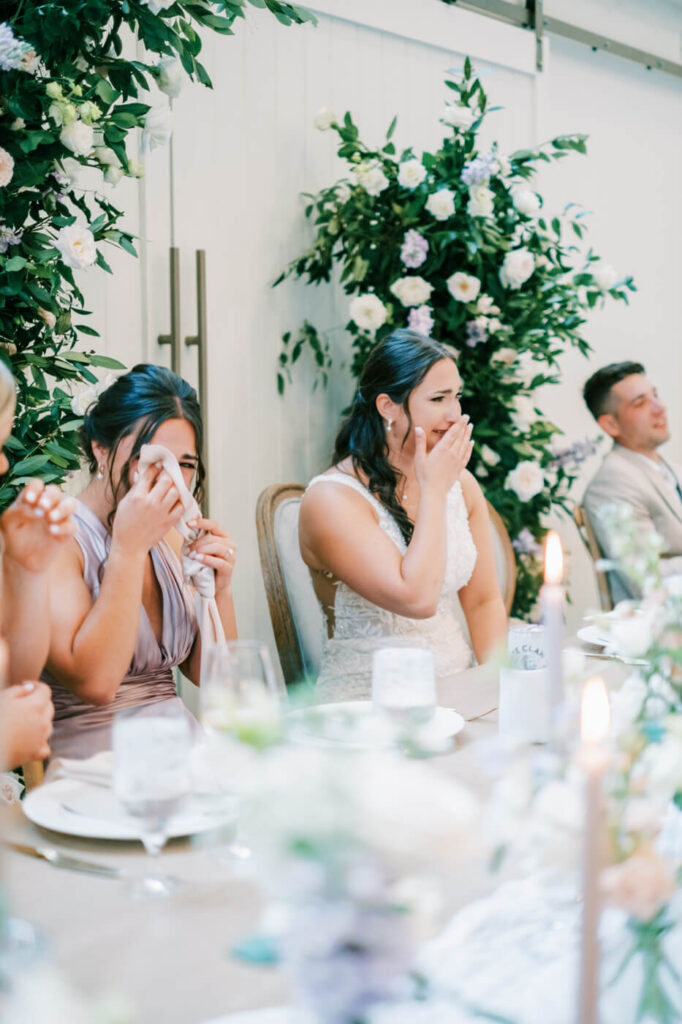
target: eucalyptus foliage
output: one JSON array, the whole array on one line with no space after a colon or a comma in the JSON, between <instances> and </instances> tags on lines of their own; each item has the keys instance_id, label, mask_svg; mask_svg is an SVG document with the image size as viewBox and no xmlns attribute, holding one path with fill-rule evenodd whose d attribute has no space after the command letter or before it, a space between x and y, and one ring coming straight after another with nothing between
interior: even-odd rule
<instances>
[{"instance_id":1,"label":"eucalyptus foliage","mask_svg":"<svg viewBox=\"0 0 682 1024\"><path fill-rule=\"evenodd\" d=\"M122 213L99 188L103 178L113 185L123 176L139 177L145 168L137 159L136 137L143 131L143 150L165 141L170 133L168 111L158 107L158 87L169 96L177 95L178 76L188 76L210 87L210 77L199 60L202 28L230 35L236 20L245 16L247 0L175 0L19 0L0 9L0 67L0 357L8 361L18 382L19 398L14 434L6 449L12 466L0 489L0 507L7 504L30 475L57 482L78 466L77 430L82 421L70 406L74 387L97 383L94 367L118 368L122 364L77 347L84 337L98 334L86 321L87 311L73 271L95 264L110 273L105 254L107 244L135 254L133 238L118 226ZM310 13L281 0L248 0L255 7L267 8L284 26L313 19ZM87 188L79 179L85 172Z\"/></svg>"},{"instance_id":2,"label":"eucalyptus foliage","mask_svg":"<svg viewBox=\"0 0 682 1024\"><path fill-rule=\"evenodd\" d=\"M464 383L464 408L474 423L475 450L470 465L490 501L503 518L516 549L518 576L514 612L525 616L532 608L540 582L539 543L544 535L544 519L554 505L566 508L568 490L575 475L575 464L592 451L589 443L557 446L559 428L536 408L536 389L559 381L559 358L571 346L586 355L590 348L582 333L588 312L608 297L624 301L634 287L631 277L621 278L590 249L584 252L585 212L571 202L559 217L545 214L541 197L532 188L532 179L540 166L587 149L585 135L562 136L538 147L504 155L497 146L481 151L477 133L489 109L486 94L467 58L463 75L445 81L450 93L441 117L448 130L439 150L418 155L409 147L398 155L393 140L395 118L380 149L365 144L349 112L339 123L330 112L318 114L317 127L334 129L339 139L338 153L349 165L348 176L309 198L306 214L315 229L312 245L279 277L303 278L313 284L330 283L335 265L339 265L341 285L352 300L346 327L352 373L357 379L373 346L394 329L408 325L454 347ZM344 362L349 352L333 353L328 337L307 321L298 332L284 334L278 382L281 393L304 349L311 350L324 383L337 356Z\"/></svg>"}]
</instances>

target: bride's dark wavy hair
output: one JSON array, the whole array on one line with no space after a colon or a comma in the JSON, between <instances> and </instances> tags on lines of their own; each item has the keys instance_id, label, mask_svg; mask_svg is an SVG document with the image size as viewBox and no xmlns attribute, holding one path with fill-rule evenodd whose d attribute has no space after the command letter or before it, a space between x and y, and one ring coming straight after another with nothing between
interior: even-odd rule
<instances>
[{"instance_id":1,"label":"bride's dark wavy hair","mask_svg":"<svg viewBox=\"0 0 682 1024\"><path fill-rule=\"evenodd\" d=\"M395 496L402 476L390 464L384 422L376 407L376 399L381 394L387 394L394 403L402 405L408 420L408 428L402 440L403 446L413 428L408 399L434 364L446 359L455 362L453 354L443 345L410 329L399 329L384 338L372 351L364 367L349 415L343 422L336 437L333 458L334 466L350 456L356 474L360 469L367 478L369 489L391 514L398 524L404 539L409 544L415 525Z\"/></svg>"},{"instance_id":2,"label":"bride's dark wavy hair","mask_svg":"<svg viewBox=\"0 0 682 1024\"><path fill-rule=\"evenodd\" d=\"M114 507L109 518L111 526L118 503L131 487L130 466L144 444L148 443L162 424L169 419L185 419L193 429L198 457L194 494L199 502L203 495L203 484L205 477L205 466L202 460L203 442L203 426L201 412L196 392L187 381L164 367L142 363L135 366L100 394L96 402L88 407L81 430L81 445L90 470L94 474L99 468L91 444L95 441L109 452L108 465L109 481L114 499ZM117 449L122 439L134 433L135 437L130 454L122 468L119 481L114 485L112 468Z\"/></svg>"}]
</instances>

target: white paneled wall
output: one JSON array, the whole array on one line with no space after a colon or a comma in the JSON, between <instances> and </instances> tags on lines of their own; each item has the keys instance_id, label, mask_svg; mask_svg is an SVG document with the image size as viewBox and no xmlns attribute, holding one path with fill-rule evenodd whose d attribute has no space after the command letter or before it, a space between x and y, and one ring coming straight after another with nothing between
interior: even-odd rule
<instances>
[{"instance_id":1,"label":"white paneled wall","mask_svg":"<svg viewBox=\"0 0 682 1024\"><path fill-rule=\"evenodd\" d=\"M329 184L344 172L335 155L334 133L318 133L311 122L319 106L352 111L364 139L380 141L395 112L399 115L396 145L433 148L439 143L444 74L472 55L494 103L506 107L489 118L484 135L509 151L564 132L585 131L591 134L590 157L573 156L544 172L542 186L551 208L576 199L594 211L593 242L620 270L635 273L641 288L630 309L610 307L592 317L588 334L595 348L594 366L613 358L644 356L671 401L680 378L678 350L681 210L679 200L681 83L565 42L551 40L545 74L535 74L533 35L433 0L317 0L318 26L283 28L272 17L251 9L233 37L206 37L204 59L215 84L213 91L189 85L175 103L172 195L175 243L182 249L182 334L195 334L194 249L206 248L208 272L211 513L231 530L239 547L236 593L241 634L271 637L257 554L253 514L258 493L270 482L307 479L326 464L339 414L351 395L350 377L343 371L347 301L340 290L287 283L272 291L271 282L311 239L299 194ZM145 240L142 263L120 256L114 282L100 276L88 293L104 330L104 349L128 362L141 357L167 363L170 354L156 346L156 334L168 332L167 246L171 240L169 154L153 152L139 196L119 191ZM329 333L338 371L327 390L312 391L313 367L304 360L282 399L275 390L280 334L298 326L305 317ZM595 431L582 407L578 391L591 366L573 355L567 359L563 386L552 390L551 411L573 440ZM574 554L576 607L596 596L571 526L561 527ZM182 361L185 374L195 380L196 353L187 349Z\"/></svg>"}]
</instances>

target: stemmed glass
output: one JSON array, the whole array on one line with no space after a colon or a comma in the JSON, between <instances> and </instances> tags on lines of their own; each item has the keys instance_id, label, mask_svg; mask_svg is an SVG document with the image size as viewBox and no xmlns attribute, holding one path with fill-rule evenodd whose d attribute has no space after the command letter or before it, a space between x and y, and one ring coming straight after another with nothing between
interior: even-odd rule
<instances>
[{"instance_id":1,"label":"stemmed glass","mask_svg":"<svg viewBox=\"0 0 682 1024\"><path fill-rule=\"evenodd\" d=\"M206 652L200 690L200 720L209 736L220 737L225 743L223 749L234 762L235 768L239 760L238 745L260 748L268 746L277 738L280 728L280 700L276 678L267 647L256 641L241 640L215 646ZM227 851L233 858L244 860L251 856L250 849L237 835L227 847Z\"/></svg>"},{"instance_id":2,"label":"stemmed glass","mask_svg":"<svg viewBox=\"0 0 682 1024\"><path fill-rule=\"evenodd\" d=\"M115 793L126 812L140 821L140 836L148 855L158 857L166 841L168 822L190 791L189 765L191 742L191 731L187 715L175 708L153 705L124 711L115 716L113 728L113 745L114 763L113 786ZM166 897L177 887L178 881L156 871L135 882L133 896Z\"/></svg>"},{"instance_id":3,"label":"stemmed glass","mask_svg":"<svg viewBox=\"0 0 682 1024\"><path fill-rule=\"evenodd\" d=\"M419 729L431 720L435 712L437 702L433 653L428 645L416 643L393 643L389 646L374 650L372 672L372 700L374 705L394 726L398 742L411 745L418 736Z\"/></svg>"}]
</instances>

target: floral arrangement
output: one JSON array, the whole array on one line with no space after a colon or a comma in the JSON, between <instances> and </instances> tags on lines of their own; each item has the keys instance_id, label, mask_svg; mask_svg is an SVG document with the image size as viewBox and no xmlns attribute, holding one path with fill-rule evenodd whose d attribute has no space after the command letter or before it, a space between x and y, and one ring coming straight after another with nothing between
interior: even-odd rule
<instances>
[{"instance_id":1,"label":"floral arrangement","mask_svg":"<svg viewBox=\"0 0 682 1024\"><path fill-rule=\"evenodd\" d=\"M379 149L364 144L349 112L339 122L331 111L320 110L316 122L319 129L333 129L339 137L338 154L350 165L347 176L310 198L305 213L314 225L314 242L280 277L304 278L314 284L330 281L335 264L341 267L340 282L349 297L350 367L356 379L374 345L395 328L407 326L454 347L464 383L464 406L475 425L475 448L470 465L490 501L503 518L515 545L518 573L514 613L528 615L540 586L539 544L544 533L543 518L553 506L564 507L577 464L590 453L590 442L552 447L560 431L537 407L536 390L558 381L559 356L572 345L585 355L590 349L581 332L588 312L607 298L626 300L634 285L591 251L580 252L585 230L584 211L571 202L560 216L548 216L531 180L540 165L586 150L584 135L562 136L540 147L504 154L497 145L482 150L476 135L488 112L488 97L467 58L462 78L445 82L451 93L439 119L448 131L439 150L418 155L410 147L397 154L392 138L397 119L390 124L384 144ZM278 379L280 393L305 347L311 350L325 384L335 356L325 335L307 321L297 333L284 334Z\"/></svg>"},{"instance_id":2,"label":"floral arrangement","mask_svg":"<svg viewBox=\"0 0 682 1024\"><path fill-rule=\"evenodd\" d=\"M239 825L253 853L251 863L273 906L279 907L269 938L294 980L300 1007L332 1024L362 1024L375 1004L413 997L416 983L409 975L419 944L456 869L479 854L478 803L469 790L420 763L386 753L366 754L283 745L245 757L244 746L232 755L239 758L240 770L229 773L238 783L243 810Z\"/></svg>"},{"instance_id":3,"label":"floral arrangement","mask_svg":"<svg viewBox=\"0 0 682 1024\"><path fill-rule=\"evenodd\" d=\"M168 101L179 94L185 74L210 87L210 77L199 60L201 45L199 29L231 34L236 19L245 17L245 0L214 0L200 4L182 0L69 0L12 4L9 21L0 23L0 357L9 362L18 384L19 397L14 436L7 447L12 469L0 487L0 507L7 504L30 475L57 482L78 465L77 430L81 421L70 402L74 385L96 386L95 367L120 368L121 363L79 349L78 342L97 333L88 323L75 273L97 266L109 272L105 248L112 245L135 255L133 238L118 226L122 211L111 202L110 189L124 177L139 178L144 172L144 153L169 140L172 124ZM308 12L283 0L249 0L254 6L267 8L284 26L313 19ZM133 58L124 55L125 41L131 34L142 46Z\"/></svg>"}]
</instances>

